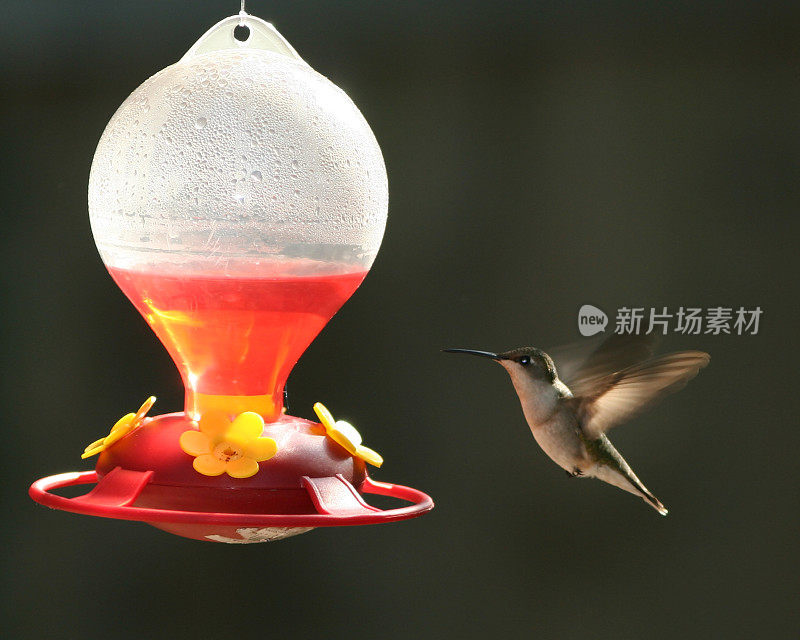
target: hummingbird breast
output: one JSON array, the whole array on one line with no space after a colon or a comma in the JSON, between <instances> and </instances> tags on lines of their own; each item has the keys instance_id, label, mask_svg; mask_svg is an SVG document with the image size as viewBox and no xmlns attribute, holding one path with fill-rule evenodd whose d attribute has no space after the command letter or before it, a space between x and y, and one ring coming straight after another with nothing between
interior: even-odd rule
<instances>
[{"instance_id":1,"label":"hummingbird breast","mask_svg":"<svg viewBox=\"0 0 800 640\"><path fill-rule=\"evenodd\" d=\"M582 471L590 467L591 459L582 439L577 416L564 402L564 398L572 396L565 385L556 386L543 380L534 379L515 369L510 367L511 379L518 396L527 422L534 438L545 453L558 465L573 474L577 468Z\"/></svg>"},{"instance_id":2,"label":"hummingbird breast","mask_svg":"<svg viewBox=\"0 0 800 640\"><path fill-rule=\"evenodd\" d=\"M584 471L592 465L591 457L580 435L580 428L574 416L567 411L559 410L548 420L541 423L528 422L533 436L539 446L553 461L568 472L573 473L577 470Z\"/></svg>"}]
</instances>

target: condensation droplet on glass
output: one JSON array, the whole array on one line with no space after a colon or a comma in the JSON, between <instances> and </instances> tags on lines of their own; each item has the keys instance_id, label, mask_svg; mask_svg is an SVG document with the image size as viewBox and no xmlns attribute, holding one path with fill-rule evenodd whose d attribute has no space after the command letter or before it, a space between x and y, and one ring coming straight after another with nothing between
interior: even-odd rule
<instances>
[{"instance_id":1,"label":"condensation droplet on glass","mask_svg":"<svg viewBox=\"0 0 800 640\"><path fill-rule=\"evenodd\" d=\"M262 173L259 171L255 170L251 172L251 178L255 181L260 182L262 179Z\"/></svg>"},{"instance_id":2,"label":"condensation droplet on glass","mask_svg":"<svg viewBox=\"0 0 800 640\"><path fill-rule=\"evenodd\" d=\"M196 120L195 124L195 128L199 130L199 129L203 129L207 124L207 120L205 117L201 117Z\"/></svg>"}]
</instances>

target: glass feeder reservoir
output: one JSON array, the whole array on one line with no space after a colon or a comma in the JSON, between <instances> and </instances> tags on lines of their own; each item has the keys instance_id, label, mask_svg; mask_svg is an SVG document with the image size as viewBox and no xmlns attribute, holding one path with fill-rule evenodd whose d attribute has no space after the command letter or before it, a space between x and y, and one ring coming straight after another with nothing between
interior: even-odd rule
<instances>
[{"instance_id":1,"label":"glass feeder reservoir","mask_svg":"<svg viewBox=\"0 0 800 640\"><path fill-rule=\"evenodd\" d=\"M177 364L186 388L186 411L198 416L205 408L252 409L273 421L280 413L283 387L289 371L311 341L360 284L378 252L387 217L387 178L380 149L365 119L344 92L308 66L268 23L248 17L249 39L238 41L232 33L241 20L235 16L211 30L178 62L150 78L127 99L112 118L98 145L90 175L89 206L92 229L101 256L114 279L150 324Z\"/></svg>"}]
</instances>

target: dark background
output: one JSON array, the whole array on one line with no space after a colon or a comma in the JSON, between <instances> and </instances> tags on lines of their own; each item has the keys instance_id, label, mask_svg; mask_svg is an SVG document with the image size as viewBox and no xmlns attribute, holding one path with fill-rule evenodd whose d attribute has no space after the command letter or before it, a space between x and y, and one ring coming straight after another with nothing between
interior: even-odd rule
<instances>
[{"instance_id":1,"label":"dark background","mask_svg":"<svg viewBox=\"0 0 800 640\"><path fill-rule=\"evenodd\" d=\"M238 1L0 2L0 206L2 210L2 510L0 582L1 636L11 638L653 638L797 638L798 505L797 278L800 133L800 10L794 2L248 2L250 12L272 21L312 66L346 90L367 117L384 151L390 182L390 218L382 251L367 281L309 349L290 378L293 412L306 417L320 399L354 422L388 461L374 476L430 491L438 507L423 518L392 525L320 530L276 544L233 546L186 541L141 524L77 516L40 508L25 495L31 481L51 473L92 468L77 457L84 446L150 393L159 395L158 413L181 409L181 385L167 354L108 277L93 247L86 207L87 172L101 132L120 102L149 75L177 60L208 27L238 9ZM578 339L576 309L590 302L613 314L619 306L762 306L764 313L758 336L671 336L664 348L703 348L712 354L712 364L682 392L611 436L642 479L672 511L664 519L632 496L595 481L571 481L535 446L505 374L491 363L439 354L443 345L502 349L528 344L545 347Z\"/></svg>"}]
</instances>

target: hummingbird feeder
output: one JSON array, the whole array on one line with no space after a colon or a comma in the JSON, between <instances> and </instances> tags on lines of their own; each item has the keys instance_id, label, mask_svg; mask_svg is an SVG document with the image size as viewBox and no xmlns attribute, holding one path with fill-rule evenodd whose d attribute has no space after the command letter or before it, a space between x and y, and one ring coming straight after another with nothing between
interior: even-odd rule
<instances>
[{"instance_id":1,"label":"hummingbird feeder","mask_svg":"<svg viewBox=\"0 0 800 640\"><path fill-rule=\"evenodd\" d=\"M179 61L149 78L124 101L109 123L97 147L89 180L90 225L101 257L115 282L141 313L178 366L185 388L184 412L147 417L155 398L120 419L106 436L87 446L82 457L98 456L95 471L65 473L41 479L31 486L30 497L46 506L82 514L145 522L171 533L195 539L234 543L272 541L320 527L380 523L416 517L433 508L431 497L413 488L371 480L366 465L381 466L382 456L365 446L353 425L335 420L321 403L314 406L319 423L286 414L283 392L288 374L305 349L363 281L379 249L386 222L388 199L386 171L380 149L365 119L344 92L307 65L271 24L243 12L220 21L199 39ZM379 494L409 501L410 505L384 510L369 505L365 494ZM56 491L74 485L92 486L85 494L69 499Z\"/></svg>"}]
</instances>

